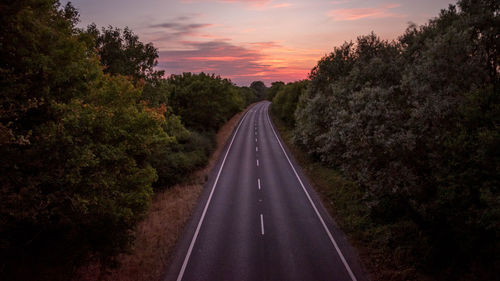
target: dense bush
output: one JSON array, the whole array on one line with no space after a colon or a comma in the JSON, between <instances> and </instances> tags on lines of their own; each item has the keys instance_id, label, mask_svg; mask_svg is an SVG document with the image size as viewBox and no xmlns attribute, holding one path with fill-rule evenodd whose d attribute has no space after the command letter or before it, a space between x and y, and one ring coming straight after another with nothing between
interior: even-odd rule
<instances>
[{"instance_id":1,"label":"dense bush","mask_svg":"<svg viewBox=\"0 0 500 281\"><path fill-rule=\"evenodd\" d=\"M413 226L393 232L387 243L414 258L412 262L434 269L453 267L453 274L471 267L471 263L483 263L483 269L499 263L500 220L499 173L500 169L499 90L498 44L500 4L496 1L459 1L458 8L451 6L426 25L420 27L412 26L395 42L383 41L373 34L359 37L356 43L346 43L319 61L310 76L311 82L307 92L299 101L295 116L296 120L295 138L310 154L331 166L340 168L365 189L373 220L382 225L402 223ZM414 242L409 244L402 238L415 229L419 231Z\"/></svg>"}]
</instances>

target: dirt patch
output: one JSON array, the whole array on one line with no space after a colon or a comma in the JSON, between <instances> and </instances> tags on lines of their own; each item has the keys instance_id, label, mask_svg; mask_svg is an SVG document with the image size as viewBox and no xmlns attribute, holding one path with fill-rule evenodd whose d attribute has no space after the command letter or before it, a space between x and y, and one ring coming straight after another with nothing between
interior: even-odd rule
<instances>
[{"instance_id":1,"label":"dirt patch","mask_svg":"<svg viewBox=\"0 0 500 281\"><path fill-rule=\"evenodd\" d=\"M100 265L94 263L82 268L78 271L77 276L73 281L88 281L99 280L128 281L146 280L155 281L160 279L168 263L173 250L181 234L195 207L209 173L215 165L227 141L240 118L250 107L234 116L217 132L217 146L208 163L204 168L194 172L189 178L189 184L181 184L155 194L148 213L145 218L138 226L136 233L136 239L131 254L119 255L118 260L121 265L119 268L112 270L103 277L100 273Z\"/></svg>"}]
</instances>

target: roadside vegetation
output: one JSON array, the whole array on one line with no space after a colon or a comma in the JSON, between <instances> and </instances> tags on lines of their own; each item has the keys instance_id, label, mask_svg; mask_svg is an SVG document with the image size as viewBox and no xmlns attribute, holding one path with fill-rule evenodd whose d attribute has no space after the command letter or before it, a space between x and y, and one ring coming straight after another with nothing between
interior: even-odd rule
<instances>
[{"instance_id":1,"label":"roadside vegetation","mask_svg":"<svg viewBox=\"0 0 500 281\"><path fill-rule=\"evenodd\" d=\"M376 280L498 280L500 264L500 126L500 92L499 65L500 3L492 0L475 1L463 0L445 9L423 26L410 25L404 34L392 42L382 40L374 34L359 37L355 42L347 42L321 59L311 72L309 83L302 81L281 86L272 99L272 112L284 132L293 142L311 177L324 197L345 230L360 247L366 264Z\"/></svg>"},{"instance_id":2,"label":"roadside vegetation","mask_svg":"<svg viewBox=\"0 0 500 281\"><path fill-rule=\"evenodd\" d=\"M158 52L151 43L145 44L130 30L110 27L98 29L94 24L83 30L76 28L79 13L70 5L62 7L57 0L30 0L26 1L5 1L0 4L0 88L0 199L0 280L69 280L81 265L96 262L103 268L116 266L118 255L129 252L134 242L137 226L148 212L153 194L184 181L196 170L205 166L216 145L216 132L235 114L258 99L257 92L236 87L228 80L213 75L186 73L163 78L164 73L156 70ZM202 104L205 109L192 110Z\"/></svg>"}]
</instances>

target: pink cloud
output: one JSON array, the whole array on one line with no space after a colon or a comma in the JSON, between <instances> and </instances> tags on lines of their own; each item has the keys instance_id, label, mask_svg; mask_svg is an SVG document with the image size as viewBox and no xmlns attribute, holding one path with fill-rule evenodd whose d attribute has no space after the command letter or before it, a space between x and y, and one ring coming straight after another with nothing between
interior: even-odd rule
<instances>
[{"instance_id":1,"label":"pink cloud","mask_svg":"<svg viewBox=\"0 0 500 281\"><path fill-rule=\"evenodd\" d=\"M272 5L271 8L281 8L293 6L292 5L291 3L277 3L279 4Z\"/></svg>"},{"instance_id":2,"label":"pink cloud","mask_svg":"<svg viewBox=\"0 0 500 281\"><path fill-rule=\"evenodd\" d=\"M240 3L249 4L253 6L262 7L260 6L265 6L273 0L181 0L181 1L186 3L207 2L213 2L232 3Z\"/></svg>"},{"instance_id":3,"label":"pink cloud","mask_svg":"<svg viewBox=\"0 0 500 281\"><path fill-rule=\"evenodd\" d=\"M271 9L284 8L292 6L292 4L287 2L279 3L274 3L273 5L274 0L182 0L182 2L188 3L205 2L209 2L230 3L239 3L246 4L256 9L263 10Z\"/></svg>"},{"instance_id":4,"label":"pink cloud","mask_svg":"<svg viewBox=\"0 0 500 281\"><path fill-rule=\"evenodd\" d=\"M268 41L264 42L257 42L249 43L249 45L255 46L261 48L272 48L283 47L280 44L274 41Z\"/></svg>"},{"instance_id":5,"label":"pink cloud","mask_svg":"<svg viewBox=\"0 0 500 281\"><path fill-rule=\"evenodd\" d=\"M405 15L393 13L389 10L396 8L400 6L400 4L388 4L383 6L372 8L360 8L342 9L338 9L332 10L328 12L328 16L332 18L335 21L351 21L370 18L372 19L389 18L398 18L405 17Z\"/></svg>"},{"instance_id":6,"label":"pink cloud","mask_svg":"<svg viewBox=\"0 0 500 281\"><path fill-rule=\"evenodd\" d=\"M167 74L179 74L183 72L192 72L196 73L203 72L214 73L229 78L238 85L248 85L253 81L259 80L263 81L267 84L278 80L287 82L305 79L311 67L307 65L286 65L276 62L280 60L271 55L262 53L267 48L277 48L281 46L275 42L262 42L247 44L247 47L234 45L226 41L194 42L188 42L184 42L186 49L182 50L159 51L159 68L165 70Z\"/></svg>"},{"instance_id":7,"label":"pink cloud","mask_svg":"<svg viewBox=\"0 0 500 281\"><path fill-rule=\"evenodd\" d=\"M206 23L193 23L194 17L184 17L160 23L148 25L154 31L149 35L167 49L160 48L158 68L165 70L167 74L179 74L185 72L197 73L201 72L212 73L228 78L239 85L248 85L253 81L261 80L268 84L277 80L289 82L306 78L311 68L315 63L320 54L313 54L317 50L301 50L287 47L276 41L268 41L237 43L232 43L231 39L210 33L210 29L217 25Z\"/></svg>"}]
</instances>

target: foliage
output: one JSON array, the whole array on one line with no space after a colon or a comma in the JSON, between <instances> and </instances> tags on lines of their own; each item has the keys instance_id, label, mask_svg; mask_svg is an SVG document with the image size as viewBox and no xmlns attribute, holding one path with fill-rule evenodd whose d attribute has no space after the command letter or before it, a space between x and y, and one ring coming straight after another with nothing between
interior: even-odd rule
<instances>
[{"instance_id":1,"label":"foliage","mask_svg":"<svg viewBox=\"0 0 500 281\"><path fill-rule=\"evenodd\" d=\"M272 101L280 89L281 87L285 85L285 83L280 81L275 81L277 82L272 82L271 87L267 90L266 95L266 99L270 101Z\"/></svg>"},{"instance_id":2,"label":"foliage","mask_svg":"<svg viewBox=\"0 0 500 281\"><path fill-rule=\"evenodd\" d=\"M100 32L95 25L90 25L85 32L92 35L105 72L115 75L123 75L128 77L138 86L142 88L142 98L153 111L163 114L165 121L163 129L173 139L152 147L153 152L148 160L158 174L158 180L153 184L156 189L168 187L180 182L189 174L206 163L215 145L214 133L224 122L245 105L256 100L253 92L239 91L227 80L203 74L195 75L188 73L182 76L173 76L168 79L162 78L164 72L153 69L157 64L158 52L151 43L143 44L133 32L127 28L123 30L111 27L103 28Z\"/></svg>"},{"instance_id":3,"label":"foliage","mask_svg":"<svg viewBox=\"0 0 500 281\"><path fill-rule=\"evenodd\" d=\"M294 139L314 157L332 167L339 168L364 189L371 218L380 226L404 224L413 226L406 231L402 228L386 237L396 251L414 259L406 260L422 268L449 273L443 278L454 278L467 268L482 266L483 272L499 263L500 205L498 174L500 170L498 121L499 115L498 37L500 4L494 0L472 1L458 1L458 7L451 6L426 25L419 27L412 24L396 43L381 40L373 34L359 37L355 43L346 43L320 60L310 75L311 82L307 91L299 100L295 114L296 123ZM408 231L419 231L411 244L406 239L410 236ZM281 103L278 94L273 101Z\"/></svg>"},{"instance_id":4,"label":"foliage","mask_svg":"<svg viewBox=\"0 0 500 281\"><path fill-rule=\"evenodd\" d=\"M251 88L247 87L238 87L238 90L240 95L244 101L244 104L247 106L253 103L258 101L255 90Z\"/></svg>"},{"instance_id":5,"label":"foliage","mask_svg":"<svg viewBox=\"0 0 500 281\"><path fill-rule=\"evenodd\" d=\"M0 149L2 157L0 164L0 191L2 202L0 209L0 275L4 280L67 279L73 268L92 257L111 262L116 253L125 252L131 242L133 229L147 209L152 191L150 186L157 178L155 171L148 162L154 146L172 141L162 128L166 119L140 102L141 90L135 87L125 78L118 76L111 77L104 74L93 51L91 38L75 28L78 14L70 4L61 9L57 1L45 0L30 0L0 4L2 26L0 50L0 83L2 91L0 113Z\"/></svg>"},{"instance_id":6,"label":"foliage","mask_svg":"<svg viewBox=\"0 0 500 281\"><path fill-rule=\"evenodd\" d=\"M86 32L94 38L95 46L101 63L104 67L104 72L113 75L119 74L130 77L135 83L141 79L150 81L159 79L164 75L164 71L160 71L153 69L157 66L158 50L150 43L145 44L141 42L137 36L127 27L123 30L110 26L106 28L103 27L100 32L95 24L91 24L87 28Z\"/></svg>"},{"instance_id":7,"label":"foliage","mask_svg":"<svg viewBox=\"0 0 500 281\"><path fill-rule=\"evenodd\" d=\"M272 110L275 115L283 121L289 127L293 127L295 124L295 116L294 114L300 97L305 94L309 82L308 80L304 80L280 86L276 94L272 101Z\"/></svg>"},{"instance_id":8,"label":"foliage","mask_svg":"<svg viewBox=\"0 0 500 281\"><path fill-rule=\"evenodd\" d=\"M263 100L266 98L266 94L267 88L263 82L261 81L255 81L251 83L250 88L254 90L257 97L257 100Z\"/></svg>"},{"instance_id":9,"label":"foliage","mask_svg":"<svg viewBox=\"0 0 500 281\"><path fill-rule=\"evenodd\" d=\"M211 153L215 147L214 138L212 134L207 135L192 131L187 130L181 123L179 118L172 114L167 118L167 126L163 129L176 138L168 144L160 144L152 148L155 152L151 157L151 164L158 173L158 181L153 184L156 189L160 189L172 186L182 181L192 172L196 169L206 164Z\"/></svg>"},{"instance_id":10,"label":"foliage","mask_svg":"<svg viewBox=\"0 0 500 281\"><path fill-rule=\"evenodd\" d=\"M174 113L180 116L183 123L188 129L192 129L201 132L215 132L231 117L243 108L244 102L235 86L228 80L215 75L183 73L182 75L171 75L167 80L170 94L169 101Z\"/></svg>"}]
</instances>

